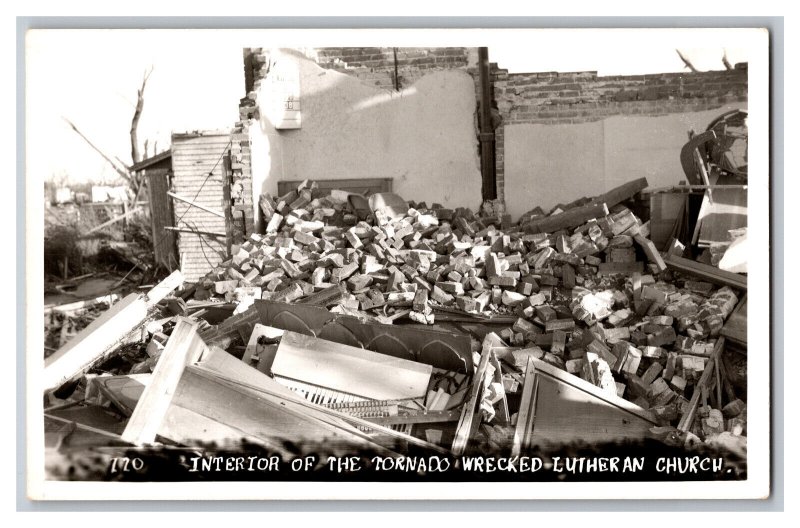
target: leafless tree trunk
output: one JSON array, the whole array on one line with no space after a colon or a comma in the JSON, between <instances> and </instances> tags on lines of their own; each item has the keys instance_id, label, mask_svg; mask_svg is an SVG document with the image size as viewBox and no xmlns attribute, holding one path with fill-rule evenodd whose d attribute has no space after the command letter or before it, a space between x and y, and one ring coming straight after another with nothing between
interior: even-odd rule
<instances>
[{"instance_id":1,"label":"leafless tree trunk","mask_svg":"<svg viewBox=\"0 0 800 528\"><path fill-rule=\"evenodd\" d=\"M153 68L152 67L144 74L141 87L138 91L137 102L131 124L130 134L131 144L131 156L133 163L136 163L142 159L138 143L138 125L144 105L144 93L148 79L152 72Z\"/></svg>"}]
</instances>

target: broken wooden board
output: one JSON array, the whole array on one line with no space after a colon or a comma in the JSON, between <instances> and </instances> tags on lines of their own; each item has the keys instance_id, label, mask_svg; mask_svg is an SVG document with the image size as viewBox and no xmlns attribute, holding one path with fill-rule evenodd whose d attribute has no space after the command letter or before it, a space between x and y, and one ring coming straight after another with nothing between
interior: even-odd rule
<instances>
[{"instance_id":1,"label":"broken wooden board","mask_svg":"<svg viewBox=\"0 0 800 528\"><path fill-rule=\"evenodd\" d=\"M529 233L552 233L559 230L572 228L585 223L591 219L604 217L609 214L608 208L605 203L593 203L586 205L573 208L558 214L533 220L524 226L524 230Z\"/></svg>"},{"instance_id":2,"label":"broken wooden board","mask_svg":"<svg viewBox=\"0 0 800 528\"><path fill-rule=\"evenodd\" d=\"M746 347L747 343L747 294L745 294L737 306L728 318L723 327L720 334L735 344Z\"/></svg>"},{"instance_id":3,"label":"broken wooden board","mask_svg":"<svg viewBox=\"0 0 800 528\"><path fill-rule=\"evenodd\" d=\"M47 391L56 389L71 380L81 375L109 354L126 336L146 319L148 309L161 300L183 282L183 277L179 271L175 271L145 295L134 293L127 296L102 314L57 351L45 359L45 366L43 376L43 390Z\"/></svg>"},{"instance_id":4,"label":"broken wooden board","mask_svg":"<svg viewBox=\"0 0 800 528\"><path fill-rule=\"evenodd\" d=\"M206 347L197 333L197 322L180 317L157 363L149 383L140 398L122 435L123 439L134 444L145 444L154 442L161 423L164 419L173 394L186 365L197 360L202 354Z\"/></svg>"},{"instance_id":5,"label":"broken wooden board","mask_svg":"<svg viewBox=\"0 0 800 528\"><path fill-rule=\"evenodd\" d=\"M463 334L419 328L419 325L393 325L365 322L352 316L334 314L323 308L306 305L297 305L263 300L254 302L254 306L258 310L260 323L272 327L295 332L396 357L424 363L445 370L464 373L472 372L473 367L469 336Z\"/></svg>"},{"instance_id":6,"label":"broken wooden board","mask_svg":"<svg viewBox=\"0 0 800 528\"><path fill-rule=\"evenodd\" d=\"M533 358L529 357L527 363L525 371L525 375L516 426L512 442L511 456L518 456L525 450L529 449L534 415L533 411L535 408L535 399L537 391L536 383L537 381L535 364Z\"/></svg>"},{"instance_id":7,"label":"broken wooden board","mask_svg":"<svg viewBox=\"0 0 800 528\"><path fill-rule=\"evenodd\" d=\"M616 205L631 198L648 187L648 180L645 177L630 181L612 189L601 195L593 199L589 204L605 204L607 208L611 209Z\"/></svg>"},{"instance_id":8,"label":"broken wooden board","mask_svg":"<svg viewBox=\"0 0 800 528\"><path fill-rule=\"evenodd\" d=\"M529 433L520 432L520 448L526 446L580 442L592 444L628 440L641 440L648 436L650 428L658 424L653 414L626 400L608 393L586 381L540 360L532 359L534 365L533 394L527 399L530 403L530 418L526 418L527 423L532 421L533 430Z\"/></svg>"},{"instance_id":9,"label":"broken wooden board","mask_svg":"<svg viewBox=\"0 0 800 528\"><path fill-rule=\"evenodd\" d=\"M718 360L725 346L725 337L719 337L716 342L710 358L707 362L700 378L696 385L687 410L682 416L678 424L677 429L685 432L691 430L700 401L703 392L708 390L714 380L715 364Z\"/></svg>"},{"instance_id":10,"label":"broken wooden board","mask_svg":"<svg viewBox=\"0 0 800 528\"><path fill-rule=\"evenodd\" d=\"M462 413L455 434L452 450L455 455L463 455L480 419L480 413L477 408L478 402L483 392L484 387L483 382L490 360L494 346L506 346L496 334L490 332L484 339L479 364L472 378L469 396L462 409Z\"/></svg>"},{"instance_id":11,"label":"broken wooden board","mask_svg":"<svg viewBox=\"0 0 800 528\"><path fill-rule=\"evenodd\" d=\"M747 291L747 276L722 270L716 267L673 255L666 255L664 260L668 267L681 272L691 274L700 277L716 284L729 286L743 291Z\"/></svg>"},{"instance_id":12,"label":"broken wooden board","mask_svg":"<svg viewBox=\"0 0 800 528\"><path fill-rule=\"evenodd\" d=\"M272 371L275 375L374 400L400 400L424 398L433 368L428 365L292 332L285 331L272 365Z\"/></svg>"}]
</instances>

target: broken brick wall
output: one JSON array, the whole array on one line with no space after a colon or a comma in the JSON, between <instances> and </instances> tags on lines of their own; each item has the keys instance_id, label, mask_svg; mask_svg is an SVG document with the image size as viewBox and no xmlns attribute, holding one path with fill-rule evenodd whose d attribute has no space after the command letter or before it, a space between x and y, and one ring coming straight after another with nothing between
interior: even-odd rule
<instances>
[{"instance_id":1,"label":"broken brick wall","mask_svg":"<svg viewBox=\"0 0 800 528\"><path fill-rule=\"evenodd\" d=\"M356 77L366 83L385 89L401 89L412 85L422 77L435 71L462 69L477 74L477 49L460 47L424 48L415 47L385 48L342 48L329 47L315 49L314 54L317 64L326 69L330 69Z\"/></svg>"},{"instance_id":2,"label":"broken brick wall","mask_svg":"<svg viewBox=\"0 0 800 528\"><path fill-rule=\"evenodd\" d=\"M651 186L673 185L685 178L679 164L680 147L686 142L688 129L704 130L712 119L727 110L747 107L747 65L739 64L733 70L690 73L670 73L630 76L597 76L596 72L548 73L509 73L505 70L493 68L494 97L504 121L497 131L496 144L498 196L504 197L508 211L515 218L538 204L546 209L582 196L601 192L634 178L646 176Z\"/></svg>"},{"instance_id":3,"label":"broken brick wall","mask_svg":"<svg viewBox=\"0 0 800 528\"><path fill-rule=\"evenodd\" d=\"M406 48L398 50L397 72L395 76L395 51L390 47L381 52L364 48L359 60L345 63L332 57L341 53L326 48L317 50L252 50L245 61L248 96L241 101L237 131L249 136L253 202L264 191L276 195L278 182L287 181L392 178L393 191L410 200L442 203L446 207L468 206L477 209L481 200L481 182L476 124L475 80L467 72L469 52L462 48L443 48L427 53ZM271 115L267 71L280 64L296 68L300 81L299 105L301 126L294 129L280 129ZM397 80L401 91L393 89Z\"/></svg>"},{"instance_id":4,"label":"broken brick wall","mask_svg":"<svg viewBox=\"0 0 800 528\"><path fill-rule=\"evenodd\" d=\"M690 73L670 73L628 76L598 76L596 72L545 73L511 73L491 63L494 101L502 117L502 125L496 129L496 178L498 198L510 203L514 217L537 205L548 208L591 191L604 192L613 182L645 176L656 182L676 183L682 178L677 153L684 142L689 126L701 131L716 115L730 109L747 107L747 64L737 64L733 70ZM477 112L480 92L476 48L454 47L433 48L389 47L328 47L304 49L300 52L320 67L358 79L365 85L389 92L406 89L430 73L455 70L465 72L473 78L475 106ZM245 74L248 94L254 94L267 68L267 52L260 49L245 49ZM256 111L255 101L246 96L240 108L244 119ZM477 136L477 113L473 116L472 131ZM555 189L572 198L562 200ZM505 189L510 183L514 190L506 196ZM507 146L510 135L511 159Z\"/></svg>"}]
</instances>

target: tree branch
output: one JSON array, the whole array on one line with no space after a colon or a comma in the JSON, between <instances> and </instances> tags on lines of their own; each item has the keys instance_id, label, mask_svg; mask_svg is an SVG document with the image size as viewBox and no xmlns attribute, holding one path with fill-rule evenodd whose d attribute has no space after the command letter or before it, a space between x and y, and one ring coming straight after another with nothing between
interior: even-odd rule
<instances>
[{"instance_id":1,"label":"tree branch","mask_svg":"<svg viewBox=\"0 0 800 528\"><path fill-rule=\"evenodd\" d=\"M132 185L135 184L131 175L126 169L121 168L107 155L99 148L95 145L79 130L75 124L65 117L62 117L79 136L91 147L99 154L113 167L116 172Z\"/></svg>"},{"instance_id":2,"label":"tree branch","mask_svg":"<svg viewBox=\"0 0 800 528\"><path fill-rule=\"evenodd\" d=\"M680 50L676 49L676 51L679 56L684 63L687 68L692 72L697 73L698 71L688 59L682 54Z\"/></svg>"},{"instance_id":3,"label":"tree branch","mask_svg":"<svg viewBox=\"0 0 800 528\"><path fill-rule=\"evenodd\" d=\"M733 68L728 59L726 50L723 50L722 62L726 69L727 70L732 70Z\"/></svg>"}]
</instances>

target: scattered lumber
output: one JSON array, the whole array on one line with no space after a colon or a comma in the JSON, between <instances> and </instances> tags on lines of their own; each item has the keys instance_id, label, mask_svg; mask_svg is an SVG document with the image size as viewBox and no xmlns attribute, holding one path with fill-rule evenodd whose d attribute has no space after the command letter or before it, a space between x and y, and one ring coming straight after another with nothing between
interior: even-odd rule
<instances>
[{"instance_id":1,"label":"scattered lumber","mask_svg":"<svg viewBox=\"0 0 800 528\"><path fill-rule=\"evenodd\" d=\"M179 271L175 271L150 291L147 295L132 293L114 305L46 359L42 382L44 391L51 391L80 376L105 356L133 330L143 322L147 316L148 310L174 290L184 281Z\"/></svg>"},{"instance_id":2,"label":"scattered lumber","mask_svg":"<svg viewBox=\"0 0 800 528\"><path fill-rule=\"evenodd\" d=\"M674 255L668 255L665 259L666 264L671 268L681 272L691 274L702 278L716 284L726 285L747 292L747 277L743 275L722 270L712 266Z\"/></svg>"}]
</instances>

